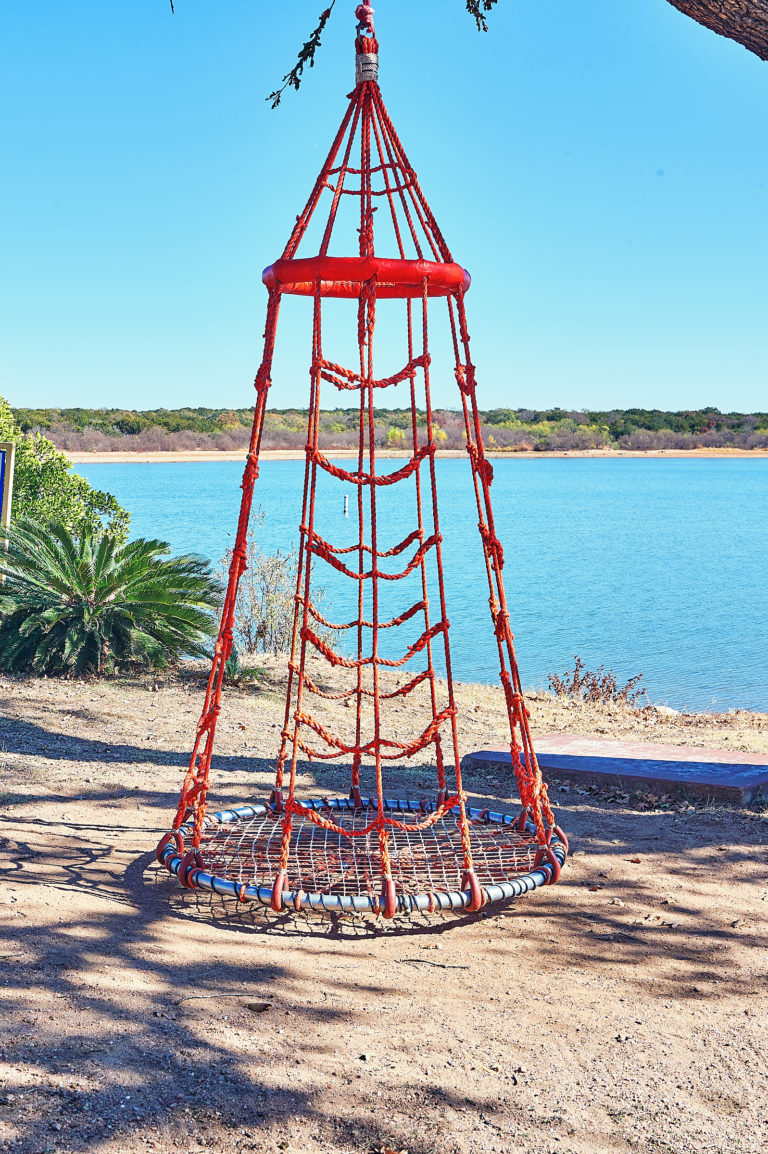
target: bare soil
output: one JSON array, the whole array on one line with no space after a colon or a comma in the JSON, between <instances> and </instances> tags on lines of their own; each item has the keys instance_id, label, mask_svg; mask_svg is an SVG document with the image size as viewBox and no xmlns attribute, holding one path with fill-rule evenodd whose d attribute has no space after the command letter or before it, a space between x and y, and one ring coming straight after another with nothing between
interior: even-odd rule
<instances>
[{"instance_id":1,"label":"bare soil","mask_svg":"<svg viewBox=\"0 0 768 1154\"><path fill-rule=\"evenodd\" d=\"M0 682L0 955L4 1007L0 1048L0 1148L24 1154L80 1151L169 1154L284 1150L322 1154L407 1150L411 1154L628 1154L634 1152L733 1154L762 1151L768 1139L768 1049L765 1044L768 907L766 818L761 812L654 797L553 786L552 795L574 851L559 883L501 910L412 920L275 915L184 890L154 863L153 848L171 820L202 699L201 673L191 668L154 686L151 679L93 683L7 678ZM573 732L762 752L768 751L768 716L745 713L675 716L611 706L578 706L539 694L531 702L534 732ZM228 689L219 729L212 798L217 807L267 793L282 720L283 664L271 661L257 686ZM458 689L463 752L505 741L501 694L484 686ZM511 779L473 775L465 783L472 798L495 807L515 806ZM343 769L303 767L307 794L343 787ZM412 785L426 778L426 759L415 760ZM409 732L407 701L397 724Z\"/></svg>"}]
</instances>

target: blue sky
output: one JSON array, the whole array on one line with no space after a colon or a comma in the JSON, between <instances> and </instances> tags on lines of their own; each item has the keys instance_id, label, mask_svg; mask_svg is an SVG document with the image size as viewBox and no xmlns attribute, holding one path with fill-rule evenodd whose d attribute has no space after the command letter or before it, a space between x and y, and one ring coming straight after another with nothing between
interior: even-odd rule
<instances>
[{"instance_id":1,"label":"blue sky","mask_svg":"<svg viewBox=\"0 0 768 1154\"><path fill-rule=\"evenodd\" d=\"M631 407L751 409L768 407L768 148L768 65L682 16L664 0L540 0L534 5L501 0L486 35L476 33L461 0L421 6L405 0L378 0L383 96L454 255L474 276L468 304L482 405L495 406ZM318 62L302 88L273 113L264 97L281 80L322 6L320 0L270 3L265 0L177 0L175 17L165 0L40 0L0 5L0 146L4 163L0 191L0 392L15 405L132 407L248 405L260 351L265 299L260 270L279 255L343 113L352 81L353 1L338 0ZM283 379L274 378L273 407L306 404L305 330L288 316ZM455 405L453 380L436 381L436 403Z\"/></svg>"}]
</instances>

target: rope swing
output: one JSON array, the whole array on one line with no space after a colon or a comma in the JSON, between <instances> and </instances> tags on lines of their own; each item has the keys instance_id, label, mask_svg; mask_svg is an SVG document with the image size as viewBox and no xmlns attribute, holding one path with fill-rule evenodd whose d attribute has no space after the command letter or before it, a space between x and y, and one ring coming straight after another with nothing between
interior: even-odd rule
<instances>
[{"instance_id":1,"label":"rope swing","mask_svg":"<svg viewBox=\"0 0 768 1154\"><path fill-rule=\"evenodd\" d=\"M384 914L482 907L558 881L568 842L555 821L536 757L513 644L503 580L504 552L496 534L491 499L493 469L484 452L465 309L470 276L452 257L383 103L378 84L378 48L371 5L360 4L357 9L356 84L330 152L281 257L262 274L268 296L263 358L255 379L256 401L241 507L221 624L201 718L172 830L159 842L157 858L182 884L272 906ZM281 300L287 294L311 299L312 326L309 409L293 634L274 787L269 801L212 814L208 810L210 768L227 660L231 654L238 583L246 567L247 534L271 378ZM438 309L458 388L489 590L490 612L509 724L510 748L522 806L513 816L470 808L462 782L435 468L437 427L431 402L430 312ZM322 449L321 396L331 390L353 396L359 419L356 461L343 468ZM380 389L407 396L409 458L392 470L376 455L375 416ZM384 771L429 749L436 772L435 797L416 801L387 795ZM299 799L296 778L303 762L342 761L350 765L349 797ZM330 566L348 581L357 614L341 624L328 621L316 604L324 566ZM331 543L335 522L316 495L336 482L353 491L354 543L343 547ZM350 313L357 351L351 364L326 356L323 325L337 344L339 311ZM374 350L379 302L380 325L396 309L399 337L379 338L384 358L403 348L389 375L377 375ZM349 733L339 736L323 718L323 704L331 699L351 705ZM390 510L413 510L413 530L394 544L386 535ZM419 736L399 741L392 711L407 698ZM346 221L358 255L330 256L331 244L342 247ZM334 668L333 693L317 673L324 666ZM386 258L376 252L375 234L390 247Z\"/></svg>"}]
</instances>

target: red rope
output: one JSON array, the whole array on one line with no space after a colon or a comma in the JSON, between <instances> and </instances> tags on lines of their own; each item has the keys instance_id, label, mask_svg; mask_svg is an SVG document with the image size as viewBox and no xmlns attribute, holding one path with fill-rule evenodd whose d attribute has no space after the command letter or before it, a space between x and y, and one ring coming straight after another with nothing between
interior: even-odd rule
<instances>
[{"instance_id":1,"label":"red rope","mask_svg":"<svg viewBox=\"0 0 768 1154\"><path fill-rule=\"evenodd\" d=\"M430 283L424 277L420 299L406 299L407 359L401 370L381 378L374 373L377 285L375 277L361 286L357 312L358 362L354 369L326 358L323 352L323 296L334 287L315 280L309 406L294 616L284 718L275 776L275 808L283 824L276 901L288 867L293 817L297 815L348 838L376 834L382 861L384 909L393 912L394 891L388 841L392 829L416 831L428 828L457 808L465 877L475 909L484 899L473 873L466 800L462 783L435 469L435 420L432 406L429 331ZM357 86L327 158L284 251L283 260L294 260L324 194L331 200L318 255L327 257L343 196L359 196L358 254L367 261L375 258L374 216L377 200L391 222L400 261L410 259L405 246L412 245L417 257L452 264L451 256L385 108L376 82L364 81ZM504 553L495 528L491 498L494 471L484 452L462 289L451 290L447 299L456 372L489 590L489 602L509 723L510 747L524 814L533 820L540 846L548 845L555 823L535 753L515 653L503 581ZM254 383L256 394L253 428L242 484L243 493L219 634L202 712L176 815L175 829L193 812L193 847L199 846L206 808L212 750L221 703L225 663L232 650L238 583L246 566L247 534L269 390L280 303L280 286L270 290L262 361ZM350 830L296 800L299 757L317 761L351 757L351 797L361 806L360 775L364 759L371 761L376 781L370 819L364 829ZM396 821L386 809L383 764L411 757L434 746L439 805L422 823ZM397 470L381 473L377 466L374 391L406 383L410 401L411 456ZM347 469L331 461L320 446L322 385L358 394L359 423L356 467ZM317 530L317 471L355 488L358 527L354 545L337 547ZM357 584L356 615L340 624L323 616L313 598L315 560L320 559ZM379 502L385 491L412 479L416 526L397 545L380 549ZM424 684L428 687L428 719L416 738L402 741L387 733L382 704L408 696ZM353 737L343 740L312 711L307 694L319 709L323 701L354 702ZM421 600L388 617L381 609L384 589L416 572L421 585ZM421 632L399 657L384 657L380 650L381 633L417 619ZM327 687L307 668L310 657L349 675L350 684L338 691ZM381 669L400 669L421 655L427 666L391 689L380 678ZM378 562L402 555L415 544L416 550L398 573L385 573ZM340 651L334 639L348 633L356 639L354 656ZM433 649L441 644L446 682L437 681ZM375 40L361 38L358 52L377 52ZM433 618L428 597L436 576L437 608ZM448 793L445 758L452 764L455 787ZM311 735L320 740L321 750L306 739ZM288 797L282 798L288 768Z\"/></svg>"}]
</instances>

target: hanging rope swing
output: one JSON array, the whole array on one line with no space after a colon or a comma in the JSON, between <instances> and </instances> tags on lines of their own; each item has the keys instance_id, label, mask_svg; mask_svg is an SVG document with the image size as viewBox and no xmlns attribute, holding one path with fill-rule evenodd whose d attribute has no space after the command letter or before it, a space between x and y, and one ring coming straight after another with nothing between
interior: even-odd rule
<instances>
[{"instance_id":1,"label":"hanging rope swing","mask_svg":"<svg viewBox=\"0 0 768 1154\"><path fill-rule=\"evenodd\" d=\"M464 302L471 278L452 258L385 108L378 85L378 47L370 4L357 8L356 85L328 157L280 259L263 273L268 299L263 358L255 380L256 402L236 539L219 633L201 719L172 830L158 844L157 858L184 886L283 907L384 914L466 908L473 911L558 881L568 842L555 822L535 754L515 655L503 582L504 553L495 531L491 499L493 467L484 454ZM227 659L231 656L237 585L246 567L247 534L273 363L282 296L307 296L313 302L310 395L293 637L274 787L269 802L208 813L209 776ZM470 808L462 784L435 468L437 432L431 397L430 311L440 297L460 400L489 589L490 611L509 723L510 747L522 806L514 815ZM357 467L343 468L322 450L320 399L329 387L353 398L359 413ZM376 396L399 387L408 394L410 457L398 468L381 470L375 434ZM436 776L435 798L413 801L387 795L385 770L429 749L433 754ZM357 523L354 542L344 547L332 545L316 499L319 480L352 490ZM329 297L355 302L357 357L352 365L333 361L324 353L324 317ZM399 301L404 365L387 376L376 376L374 349L378 301ZM350 763L349 796L299 800L296 777L303 761ZM327 621L316 605L317 571L328 565L348 580L357 614L342 624ZM397 544L385 539L392 501L400 509L413 508L414 528ZM401 741L387 711L408 698L419 736ZM350 704L350 733L340 737L321 714L327 700ZM328 251L351 214L358 235L356 256L331 256ZM394 256L378 256L374 242L374 215L378 209L377 234L387 231ZM345 681L340 692L330 692L316 670L326 666ZM310 229L320 240L316 256L298 255ZM404 627L410 641L395 643ZM330 201L324 222L317 210Z\"/></svg>"}]
</instances>

